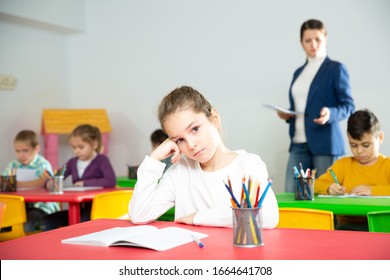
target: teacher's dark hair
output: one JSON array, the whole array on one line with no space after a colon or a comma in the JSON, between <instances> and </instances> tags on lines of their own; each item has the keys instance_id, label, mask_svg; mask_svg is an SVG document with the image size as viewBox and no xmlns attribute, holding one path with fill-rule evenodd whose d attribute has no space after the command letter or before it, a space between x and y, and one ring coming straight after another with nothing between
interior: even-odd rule
<instances>
[{"instance_id":1,"label":"teacher's dark hair","mask_svg":"<svg viewBox=\"0 0 390 280\"><path fill-rule=\"evenodd\" d=\"M320 20L315 19L311 19L306 21L302 24L300 31L300 40L302 41L303 36L304 32L305 31L309 29L319 30L324 33L325 37L327 34L327 32L324 25Z\"/></svg>"}]
</instances>

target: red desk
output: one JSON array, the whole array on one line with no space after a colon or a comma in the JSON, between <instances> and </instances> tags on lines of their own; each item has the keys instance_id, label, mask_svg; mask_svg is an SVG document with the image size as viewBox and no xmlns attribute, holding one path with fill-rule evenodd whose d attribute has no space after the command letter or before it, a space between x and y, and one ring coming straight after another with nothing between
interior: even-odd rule
<instances>
[{"instance_id":1,"label":"red desk","mask_svg":"<svg viewBox=\"0 0 390 280\"><path fill-rule=\"evenodd\" d=\"M51 194L46 190L42 189L36 190L27 190L12 192L2 192L5 194L23 196L26 202L62 202L69 203L69 212L68 216L69 220L69 226L80 222L80 203L88 201L92 201L95 195L98 194L112 191L121 190L118 188L105 188L103 189L83 191L66 191L62 194Z\"/></svg>"},{"instance_id":2,"label":"red desk","mask_svg":"<svg viewBox=\"0 0 390 280\"><path fill-rule=\"evenodd\" d=\"M120 220L110 220L105 219L90 221L5 242L0 243L0 260L14 260L21 259L25 260L36 259L78 260L82 259L95 260L101 259L132 260L226 260L255 260L259 259L272 260L334 260L345 259L349 260L390 259L390 234L378 233L343 231L325 231L315 230L285 229L263 230L265 246L256 248L241 248L232 246L232 229L226 228L198 227L169 222L156 222L151 224L160 228L173 225L205 233L210 236L202 240L205 247L201 249L193 242L162 252L147 249L132 247L103 247L80 245L61 244L62 239L68 238L118 226L131 226L130 221Z\"/></svg>"}]
</instances>

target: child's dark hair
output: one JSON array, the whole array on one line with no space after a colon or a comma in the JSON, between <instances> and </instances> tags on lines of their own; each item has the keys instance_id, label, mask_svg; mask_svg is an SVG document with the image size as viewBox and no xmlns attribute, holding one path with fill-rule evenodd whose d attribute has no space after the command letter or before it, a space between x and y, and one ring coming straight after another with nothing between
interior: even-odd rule
<instances>
[{"instance_id":1,"label":"child's dark hair","mask_svg":"<svg viewBox=\"0 0 390 280\"><path fill-rule=\"evenodd\" d=\"M304 31L305 31L309 29L319 30L324 33L325 37L327 34L327 32L324 25L320 20L315 19L311 19L306 21L301 25L300 34L300 36L301 42L303 37Z\"/></svg>"},{"instance_id":2,"label":"child's dark hair","mask_svg":"<svg viewBox=\"0 0 390 280\"><path fill-rule=\"evenodd\" d=\"M367 109L363 109L355 112L349 117L347 130L349 134L352 138L357 140L361 140L365 133L370 133L376 137L380 134L381 129L379 121L375 115L371 111Z\"/></svg>"},{"instance_id":3,"label":"child's dark hair","mask_svg":"<svg viewBox=\"0 0 390 280\"><path fill-rule=\"evenodd\" d=\"M93 145L96 140L97 143L96 153L100 153L102 148L102 136L100 131L99 128L88 124L84 124L76 127L72 132L70 136L71 137L77 136L81 138L83 142L86 142L92 145Z\"/></svg>"},{"instance_id":4,"label":"child's dark hair","mask_svg":"<svg viewBox=\"0 0 390 280\"><path fill-rule=\"evenodd\" d=\"M39 144L38 136L34 131L30 130L21 130L15 137L14 142L28 142L30 146L34 148L38 146Z\"/></svg>"},{"instance_id":5,"label":"child's dark hair","mask_svg":"<svg viewBox=\"0 0 390 280\"><path fill-rule=\"evenodd\" d=\"M152 133L150 138L152 143L154 144L158 144L158 145L164 142L168 137L168 135L161 129L157 129Z\"/></svg>"},{"instance_id":6,"label":"child's dark hair","mask_svg":"<svg viewBox=\"0 0 390 280\"><path fill-rule=\"evenodd\" d=\"M191 108L194 112L199 113L203 112L208 118L211 117L212 105L207 101L203 95L196 90L191 87L187 86L184 86L177 88L163 98L158 108L158 117L161 125L164 129L164 123L167 117L168 116L177 111L186 109Z\"/></svg>"}]
</instances>

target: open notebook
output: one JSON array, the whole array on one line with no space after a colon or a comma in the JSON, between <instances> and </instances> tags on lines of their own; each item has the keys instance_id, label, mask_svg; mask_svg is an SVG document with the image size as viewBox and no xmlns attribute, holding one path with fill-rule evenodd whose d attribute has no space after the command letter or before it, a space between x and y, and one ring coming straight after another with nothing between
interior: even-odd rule
<instances>
[{"instance_id":1,"label":"open notebook","mask_svg":"<svg viewBox=\"0 0 390 280\"><path fill-rule=\"evenodd\" d=\"M160 251L164 251L187 243L194 242L192 235L193 235L199 239L201 239L209 236L206 234L200 233L177 227L168 227L160 229L149 225L140 225L142 226L121 227L117 227L71 238L62 240L61 243L66 244L72 244L96 246L110 247L111 246L126 246L141 247Z\"/></svg>"}]
</instances>

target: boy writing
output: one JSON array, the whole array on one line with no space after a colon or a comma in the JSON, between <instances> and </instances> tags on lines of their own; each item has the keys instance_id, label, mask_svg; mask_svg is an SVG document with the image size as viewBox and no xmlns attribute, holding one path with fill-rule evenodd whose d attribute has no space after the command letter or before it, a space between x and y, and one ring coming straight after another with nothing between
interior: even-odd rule
<instances>
[{"instance_id":1,"label":"boy writing","mask_svg":"<svg viewBox=\"0 0 390 280\"><path fill-rule=\"evenodd\" d=\"M385 196L390 195L390 158L379 153L379 148L384 139L384 134L380 127L380 124L377 118L371 111L364 109L355 112L349 117L347 131L350 148L353 156L341 158L334 163L329 170L315 181L315 192L319 194L340 195L349 194L365 196ZM336 229L357 230L368 230L366 217L346 216L336 216L337 224ZM337 184L331 174L332 170L337 179Z\"/></svg>"},{"instance_id":2,"label":"boy writing","mask_svg":"<svg viewBox=\"0 0 390 280\"><path fill-rule=\"evenodd\" d=\"M48 174L53 174L52 166L43 156L39 154L40 148L37 134L33 131L29 130L23 130L18 133L14 139L14 148L16 155L16 159L10 162L2 173L3 175L7 175L16 172L17 189L39 189L44 187L46 180L51 176ZM50 214L59 210L59 206L58 203L45 203L40 202L36 203L26 203L27 217L27 221L25 225L25 231L34 231L38 229L41 218L46 214Z\"/></svg>"}]
</instances>

